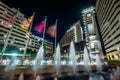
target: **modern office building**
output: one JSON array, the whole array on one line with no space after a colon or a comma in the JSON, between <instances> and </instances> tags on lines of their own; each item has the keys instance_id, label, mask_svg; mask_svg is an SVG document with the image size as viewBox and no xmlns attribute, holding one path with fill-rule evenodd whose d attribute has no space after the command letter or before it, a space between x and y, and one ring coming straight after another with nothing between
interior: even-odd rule
<instances>
[{"instance_id":1,"label":"modern office building","mask_svg":"<svg viewBox=\"0 0 120 80\"><path fill-rule=\"evenodd\" d=\"M85 43L85 41L83 41L83 31L81 26L80 21L77 21L77 22L70 26L70 27L60 41L61 51L63 55L68 57L69 49L71 41L73 41L75 46L76 52L76 54L80 54L79 53L81 54L81 51L83 53L84 48L83 50Z\"/></svg>"},{"instance_id":2,"label":"modern office building","mask_svg":"<svg viewBox=\"0 0 120 80\"><path fill-rule=\"evenodd\" d=\"M98 54L102 57L100 58L103 58L103 55L101 47L100 40L99 41L100 37L99 39L98 29L96 23L95 13L94 15L95 11L95 8L94 7L90 7L88 8L87 8L82 11L83 15L84 29L85 33L85 37L86 45L89 51L91 59L92 58L93 59L97 58L95 57L97 53Z\"/></svg>"},{"instance_id":3,"label":"modern office building","mask_svg":"<svg viewBox=\"0 0 120 80\"><path fill-rule=\"evenodd\" d=\"M100 28L100 30L104 44L107 57L109 60L118 59L120 56L120 0L96 0L96 10L98 21Z\"/></svg>"},{"instance_id":4,"label":"modern office building","mask_svg":"<svg viewBox=\"0 0 120 80\"><path fill-rule=\"evenodd\" d=\"M16 55L20 54L18 55L23 56L23 52L26 55L31 54L35 55L33 54L37 53L38 49L39 49L40 45L39 41L35 39L32 35L32 33L27 30L22 28L21 25L24 20L27 20L27 18L23 16L25 15L23 14L19 11L14 8L11 8L1 2L0 3L0 53L4 53L2 54L7 55L13 54L11 55L16 54ZM10 21L11 20L13 21Z\"/></svg>"},{"instance_id":5,"label":"modern office building","mask_svg":"<svg viewBox=\"0 0 120 80\"><path fill-rule=\"evenodd\" d=\"M75 43L78 42L83 41L83 36L82 32L83 34L82 28L80 22L81 21L77 21L77 22L70 26L70 29L68 29L64 36L61 38L60 43L61 47L63 47L70 44L71 41L74 41Z\"/></svg>"}]
</instances>

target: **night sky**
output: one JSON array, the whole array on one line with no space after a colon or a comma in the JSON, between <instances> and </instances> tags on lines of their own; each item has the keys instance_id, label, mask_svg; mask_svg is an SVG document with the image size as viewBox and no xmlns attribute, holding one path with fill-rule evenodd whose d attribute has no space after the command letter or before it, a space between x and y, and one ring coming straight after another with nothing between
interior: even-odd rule
<instances>
[{"instance_id":1,"label":"night sky","mask_svg":"<svg viewBox=\"0 0 120 80\"><path fill-rule=\"evenodd\" d=\"M83 21L82 20L82 15L81 11L86 8L93 6L95 6L95 0L54 0L56 1L50 0L0 0L4 3L10 7L20 8L20 12L21 12L26 16L24 17L28 17L32 15L34 11L36 13L35 16L33 23L33 29L35 25L41 23L41 21L43 21L45 16L47 16L47 20L46 27L48 27L53 24L55 23L55 19L58 19L58 26L57 24L58 31L57 42L59 42L59 41L72 24L79 20L81 21L81 25ZM54 42L54 38L52 38L47 34L46 34L45 38L53 42ZM32 33L38 36L41 36L42 38L42 35L37 33L36 32L32 30Z\"/></svg>"}]
</instances>

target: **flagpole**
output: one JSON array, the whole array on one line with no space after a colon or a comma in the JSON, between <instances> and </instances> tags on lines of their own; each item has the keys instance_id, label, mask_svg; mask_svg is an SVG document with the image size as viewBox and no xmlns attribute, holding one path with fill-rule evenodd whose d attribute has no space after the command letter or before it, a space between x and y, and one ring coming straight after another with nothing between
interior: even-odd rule
<instances>
[{"instance_id":1,"label":"flagpole","mask_svg":"<svg viewBox=\"0 0 120 80\"><path fill-rule=\"evenodd\" d=\"M13 22L9 32L5 41L1 54L1 62L3 57L5 51L8 44L9 38L11 34L13 29L13 25L15 21L14 19L14 22ZM15 14L15 18L16 20L16 16L20 8L18 8L17 13Z\"/></svg>"},{"instance_id":2,"label":"flagpole","mask_svg":"<svg viewBox=\"0 0 120 80\"><path fill-rule=\"evenodd\" d=\"M35 14L35 11L33 14L33 18L31 24L30 23L30 28L26 36L27 38L27 39L24 51L23 58L24 60L27 50L29 40L32 27Z\"/></svg>"},{"instance_id":3,"label":"flagpole","mask_svg":"<svg viewBox=\"0 0 120 80\"><path fill-rule=\"evenodd\" d=\"M56 50L57 38L57 18L55 24L56 25L56 29L55 36L55 43L54 47L55 49L54 50L54 54Z\"/></svg>"},{"instance_id":4,"label":"flagpole","mask_svg":"<svg viewBox=\"0 0 120 80\"><path fill-rule=\"evenodd\" d=\"M43 38L42 45L44 45L45 35L46 26L47 16L45 16L45 24L43 34Z\"/></svg>"},{"instance_id":5,"label":"flagpole","mask_svg":"<svg viewBox=\"0 0 120 80\"><path fill-rule=\"evenodd\" d=\"M44 21L45 23L43 33L43 38L42 45L40 46L43 46L44 49L44 43L45 37L45 33L46 25L47 17L46 15ZM37 71L38 70L35 70L34 77L36 77ZM44 52L44 51L43 50L43 52ZM40 47L40 48L41 48L41 47Z\"/></svg>"}]
</instances>

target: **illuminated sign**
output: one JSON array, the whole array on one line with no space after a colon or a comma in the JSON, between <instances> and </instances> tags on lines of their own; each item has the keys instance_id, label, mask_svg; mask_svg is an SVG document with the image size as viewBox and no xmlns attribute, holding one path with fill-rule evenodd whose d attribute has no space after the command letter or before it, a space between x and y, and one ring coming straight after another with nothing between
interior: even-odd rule
<instances>
[{"instance_id":1,"label":"illuminated sign","mask_svg":"<svg viewBox=\"0 0 120 80\"><path fill-rule=\"evenodd\" d=\"M33 37L38 41L43 41L43 38L38 36L32 35L32 37ZM50 44L54 44L53 43L47 40L44 41L48 43Z\"/></svg>"}]
</instances>

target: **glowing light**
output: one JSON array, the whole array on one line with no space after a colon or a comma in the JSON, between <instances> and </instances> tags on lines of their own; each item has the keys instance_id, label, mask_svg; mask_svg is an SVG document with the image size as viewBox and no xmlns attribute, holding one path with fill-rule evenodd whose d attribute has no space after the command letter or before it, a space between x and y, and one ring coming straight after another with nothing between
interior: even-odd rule
<instances>
[{"instance_id":1,"label":"glowing light","mask_svg":"<svg viewBox=\"0 0 120 80\"><path fill-rule=\"evenodd\" d=\"M12 27L11 23L9 26L10 27Z\"/></svg>"},{"instance_id":2,"label":"glowing light","mask_svg":"<svg viewBox=\"0 0 120 80\"><path fill-rule=\"evenodd\" d=\"M20 51L22 51L22 48L19 48Z\"/></svg>"},{"instance_id":3,"label":"glowing light","mask_svg":"<svg viewBox=\"0 0 120 80\"><path fill-rule=\"evenodd\" d=\"M4 35L4 39L5 38L8 36Z\"/></svg>"},{"instance_id":4,"label":"glowing light","mask_svg":"<svg viewBox=\"0 0 120 80\"><path fill-rule=\"evenodd\" d=\"M118 46L117 51L119 51L120 53L120 48Z\"/></svg>"},{"instance_id":5,"label":"glowing light","mask_svg":"<svg viewBox=\"0 0 120 80\"><path fill-rule=\"evenodd\" d=\"M15 54L14 52L12 56L17 56L16 52Z\"/></svg>"},{"instance_id":6,"label":"glowing light","mask_svg":"<svg viewBox=\"0 0 120 80\"><path fill-rule=\"evenodd\" d=\"M1 21L2 24L5 22Z\"/></svg>"}]
</instances>

